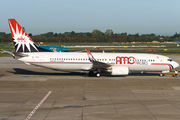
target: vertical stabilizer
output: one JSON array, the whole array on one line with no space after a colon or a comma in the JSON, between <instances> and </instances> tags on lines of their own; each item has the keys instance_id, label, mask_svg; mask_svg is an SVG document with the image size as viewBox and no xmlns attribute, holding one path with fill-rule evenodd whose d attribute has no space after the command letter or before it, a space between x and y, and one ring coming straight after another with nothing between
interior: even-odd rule
<instances>
[{"instance_id":1,"label":"vertical stabilizer","mask_svg":"<svg viewBox=\"0 0 180 120\"><path fill-rule=\"evenodd\" d=\"M23 29L17 22L15 19L8 19L8 21L10 29L14 44L15 50L15 52L39 52L38 48L37 47L33 41L27 34Z\"/></svg>"}]
</instances>

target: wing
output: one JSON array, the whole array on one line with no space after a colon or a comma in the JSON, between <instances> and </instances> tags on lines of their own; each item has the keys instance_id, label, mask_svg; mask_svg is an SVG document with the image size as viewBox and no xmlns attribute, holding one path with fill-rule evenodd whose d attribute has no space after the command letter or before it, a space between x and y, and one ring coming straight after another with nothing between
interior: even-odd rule
<instances>
[{"instance_id":1,"label":"wing","mask_svg":"<svg viewBox=\"0 0 180 120\"><path fill-rule=\"evenodd\" d=\"M91 69L107 69L112 66L110 65L102 62L96 61L96 60L88 49L86 49L89 60L93 63L93 68Z\"/></svg>"}]
</instances>

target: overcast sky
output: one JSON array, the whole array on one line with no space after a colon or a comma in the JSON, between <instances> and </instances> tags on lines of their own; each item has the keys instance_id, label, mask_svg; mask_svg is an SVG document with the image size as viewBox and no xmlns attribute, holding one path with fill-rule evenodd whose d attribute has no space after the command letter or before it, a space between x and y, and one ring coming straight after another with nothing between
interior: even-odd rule
<instances>
[{"instance_id":1,"label":"overcast sky","mask_svg":"<svg viewBox=\"0 0 180 120\"><path fill-rule=\"evenodd\" d=\"M104 32L108 29L112 29L114 33L119 33L126 32L129 34L136 34L134 33L147 34L154 33L157 35L174 35L175 32L180 33L180 0L0 0L0 32L10 33L7 18L15 18L21 26L25 27L27 33L32 33L33 35L50 32L51 31L55 33L61 33L74 31L77 32L92 32L94 28L100 30Z\"/></svg>"}]
</instances>

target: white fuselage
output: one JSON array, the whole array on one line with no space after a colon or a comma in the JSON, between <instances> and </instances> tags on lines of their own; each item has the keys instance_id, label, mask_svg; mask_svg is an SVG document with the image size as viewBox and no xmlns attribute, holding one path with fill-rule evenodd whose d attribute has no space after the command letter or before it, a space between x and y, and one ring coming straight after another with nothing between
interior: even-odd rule
<instances>
[{"instance_id":1,"label":"white fuselage","mask_svg":"<svg viewBox=\"0 0 180 120\"><path fill-rule=\"evenodd\" d=\"M170 70L179 66L179 64L173 61L168 57L160 55L152 54L147 54L129 53L92 53L92 54L96 60L105 63L109 64L113 66L114 65L126 66L128 67L130 71L154 71L167 72ZM28 64L35 65L48 68L62 70L91 70L93 64L89 61L87 54L88 53L65 52L28 52L30 53L25 53L29 56L18 59Z\"/></svg>"}]
</instances>

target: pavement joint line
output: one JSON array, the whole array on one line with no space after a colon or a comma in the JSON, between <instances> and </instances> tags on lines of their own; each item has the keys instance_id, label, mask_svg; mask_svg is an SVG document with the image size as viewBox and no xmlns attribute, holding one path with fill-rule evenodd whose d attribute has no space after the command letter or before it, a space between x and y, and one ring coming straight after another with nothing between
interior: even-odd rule
<instances>
[{"instance_id":1,"label":"pavement joint line","mask_svg":"<svg viewBox=\"0 0 180 120\"><path fill-rule=\"evenodd\" d=\"M91 113L84 113L83 116L92 115L100 114L104 114L106 112L93 112ZM116 111L123 111L136 110L140 108L124 108L126 109L113 110ZM167 106L171 105L169 104L163 104L161 105L147 106L149 108L155 107L154 108ZM54 119L63 118L63 116L59 116L57 117L51 117L43 119L36 119L39 120L43 120ZM77 116L82 116L82 114L77 114L73 116L79 117ZM180 104L180 103L179 102L179 104Z\"/></svg>"},{"instance_id":2,"label":"pavement joint line","mask_svg":"<svg viewBox=\"0 0 180 120\"><path fill-rule=\"evenodd\" d=\"M82 108L83 83L87 80L85 87L85 95L86 99L90 94L90 100L88 101L88 99L84 101L84 119L89 118L105 118L103 117L110 114L113 116L110 118L117 118L116 116L126 119L129 118L133 119L138 118L142 118L146 119L146 116L141 116L143 112L147 115L153 120L155 120L151 115L144 107L144 106L137 101L130 92L130 88L134 94L140 100L141 100L157 119L163 119L165 113L167 119L175 119L180 118L178 112L180 111L176 109L173 105L177 106L180 105L179 99L180 91L179 82L180 84L180 77L176 79L177 78L169 77L168 79L165 77L161 78L147 77L149 78L143 77L138 77L133 79L134 75L129 78L122 78L123 80L116 81L112 79L113 84L108 80L112 78L110 78L99 80L92 80L91 82L89 78L84 81L80 76L78 81L72 81L72 78L68 78L68 81L60 77L60 79L54 79L51 81L55 86L49 86L50 81L45 83L46 82L38 82L38 84L33 87L34 83L31 83L32 86L26 86L29 82L29 81L21 87L21 82L2 82L2 86L1 91L7 93L13 91L18 91L16 94L20 96L25 94L27 95L20 101L18 101L19 98L15 96L8 97L13 109L8 109L11 108L10 104L1 107L8 108L7 111L2 108L2 112L0 114L7 114L3 117L7 118L14 110L19 109L7 120L14 119L25 118L44 96L51 90L53 92L48 98L44 103L44 105L48 105L49 107L36 112L31 119L38 117L35 119L42 119L45 117L54 101L57 100L50 112L47 116L46 120L55 119L50 117L59 117L60 120L70 118L77 119L81 119L81 116L76 117L75 114L81 114ZM78 102L73 102L73 104L82 105L76 107L70 106L71 108L64 112L64 111L60 113L59 111L64 109L64 105L67 105L71 104L72 102L71 100L76 100L72 97L64 103L62 103L62 97L57 97L54 95L58 95L59 90L62 89L62 82L65 87L62 92L66 97L66 94L77 95ZM30 97L38 88L42 88L43 92L42 96L34 101L34 99L40 91L37 92L32 98L19 108L18 107ZM118 111L119 110L124 109L124 111L119 111L117 116L112 106L112 104L109 100L101 102L101 100L107 97L108 93L109 93ZM115 102L116 98L114 98L117 93L112 93L108 90L114 90L114 91L118 90L119 93L123 95L124 98L116 96L117 98L117 103ZM165 98L165 99L171 103L167 103L164 99L160 98L157 94ZM55 106L57 102L63 105L59 107ZM158 88L163 88L163 90L155 90L155 85ZM4 76L8 74L7 70L12 71L8 69L3 71L5 72ZM102 99L97 99L96 95L98 97L102 94ZM104 113L92 115L99 111ZM139 108L132 110L126 110L130 108L135 108ZM36 113L41 112L41 117ZM97 108L98 111L94 111L93 108ZM95 86L92 84L96 83L99 85ZM171 90L167 85L172 86ZM90 101L91 105L87 104L86 103ZM31 106L30 110L26 105ZM127 113L132 115L128 116L123 116L128 114ZM54 99L50 102L50 97ZM17 100L20 104L15 104ZM111 109L107 109L110 107L107 105L111 105ZM96 94L96 91L102 91ZM16 74L12 78L16 76L20 74ZM126 84L127 82L127 87L124 83L124 80ZM110 86L107 90L106 86ZM22 95L19 91L23 91ZM29 92L29 96L25 93ZM69 106L65 106L65 110ZM104 85L101 85L106 82L108 82ZM118 86L119 83L122 86ZM75 87L71 87L72 84ZM154 88L150 87L154 85ZM87 91L89 90L95 90L93 91ZM78 111L75 111L77 107ZM14 100L10 98L15 98ZM53 93L56 91L56 94ZM103 95L101 92L104 92ZM70 74L72 77L74 76ZM58 80L58 84L56 83ZM112 86L108 85L112 84ZM103 86L103 88L99 87ZM12 87L16 89L12 89ZM5 101L5 99L1 99ZM89 112L89 108L91 109ZM36 114L39 116L35 116ZM171 105L165 105L169 104Z\"/></svg>"},{"instance_id":3,"label":"pavement joint line","mask_svg":"<svg viewBox=\"0 0 180 120\"><path fill-rule=\"evenodd\" d=\"M171 86L165 82L160 79L157 80L159 80L168 86L174 90L172 87L173 86Z\"/></svg>"},{"instance_id":4,"label":"pavement joint line","mask_svg":"<svg viewBox=\"0 0 180 120\"><path fill-rule=\"evenodd\" d=\"M29 98L21 105L6 119L8 120L19 108L32 98L39 90L40 89L36 90L34 94L31 96L29 97L31 98Z\"/></svg>"},{"instance_id":5,"label":"pavement joint line","mask_svg":"<svg viewBox=\"0 0 180 120\"><path fill-rule=\"evenodd\" d=\"M114 104L109 94L108 95L114 108L116 112L117 115L118 113Z\"/></svg>"},{"instance_id":6,"label":"pavement joint line","mask_svg":"<svg viewBox=\"0 0 180 120\"><path fill-rule=\"evenodd\" d=\"M25 120L29 120L31 117L41 105L47 98L51 93L53 91L49 91L48 93L39 103L31 112L27 117Z\"/></svg>"},{"instance_id":7,"label":"pavement joint line","mask_svg":"<svg viewBox=\"0 0 180 120\"><path fill-rule=\"evenodd\" d=\"M55 100L52 105L51 108L51 109L50 108L47 114L44 119L45 120L46 120L46 119L50 112L50 110L52 110L52 108L54 105L56 101L57 100Z\"/></svg>"},{"instance_id":8,"label":"pavement joint line","mask_svg":"<svg viewBox=\"0 0 180 120\"><path fill-rule=\"evenodd\" d=\"M149 110L142 102L138 99L129 87L126 82L124 80L125 85L128 86L128 88L133 96L140 102L138 103L141 103L146 109L153 117L154 118L157 120L157 119Z\"/></svg>"},{"instance_id":9,"label":"pavement joint line","mask_svg":"<svg viewBox=\"0 0 180 120\"><path fill-rule=\"evenodd\" d=\"M83 120L84 107L85 95L85 86L86 82L85 80L84 85L83 90L84 88L83 95L83 104L82 111L81 120Z\"/></svg>"},{"instance_id":10,"label":"pavement joint line","mask_svg":"<svg viewBox=\"0 0 180 120\"><path fill-rule=\"evenodd\" d=\"M85 113L84 116L86 115L90 115L101 114L105 112L94 112L92 113ZM81 116L83 114L77 114L74 116Z\"/></svg>"},{"instance_id":11,"label":"pavement joint line","mask_svg":"<svg viewBox=\"0 0 180 120\"><path fill-rule=\"evenodd\" d=\"M180 108L179 108L166 99L159 94L157 93L160 97L169 103L170 103L169 106L171 104L173 106L177 109L180 110Z\"/></svg>"},{"instance_id":12,"label":"pavement joint line","mask_svg":"<svg viewBox=\"0 0 180 120\"><path fill-rule=\"evenodd\" d=\"M157 120L157 119L146 106L134 95L136 94L133 94L132 90L130 90L133 96L141 103L152 116Z\"/></svg>"},{"instance_id":13,"label":"pavement joint line","mask_svg":"<svg viewBox=\"0 0 180 120\"><path fill-rule=\"evenodd\" d=\"M49 114L53 107L56 102L56 100L55 100L52 105L51 108L51 110L50 108L47 114L43 120L46 120L48 115L49 115ZM64 88L64 84L63 87L60 91L61 92Z\"/></svg>"}]
</instances>

